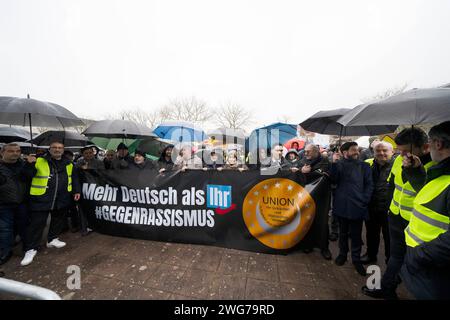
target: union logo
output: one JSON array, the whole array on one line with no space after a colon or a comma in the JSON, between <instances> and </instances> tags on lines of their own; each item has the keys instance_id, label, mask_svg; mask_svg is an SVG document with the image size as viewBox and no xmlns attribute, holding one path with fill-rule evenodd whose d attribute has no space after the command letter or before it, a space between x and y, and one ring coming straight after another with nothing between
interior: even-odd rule
<instances>
[{"instance_id":1,"label":"union logo","mask_svg":"<svg viewBox=\"0 0 450 320\"><path fill-rule=\"evenodd\" d=\"M265 180L255 185L247 194L244 200L243 207L243 215L244 221L250 233L263 244L274 249L286 249L291 248L300 242L304 237L311 226L315 216L316 206L314 199L311 196L302 186L291 180L280 178L274 178Z\"/></svg>"}]
</instances>

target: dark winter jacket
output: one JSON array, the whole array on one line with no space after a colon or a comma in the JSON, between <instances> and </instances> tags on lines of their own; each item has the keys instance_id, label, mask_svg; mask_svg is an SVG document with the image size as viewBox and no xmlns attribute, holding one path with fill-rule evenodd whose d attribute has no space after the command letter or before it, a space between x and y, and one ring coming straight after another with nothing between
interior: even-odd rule
<instances>
[{"instance_id":1,"label":"dark winter jacket","mask_svg":"<svg viewBox=\"0 0 450 320\"><path fill-rule=\"evenodd\" d=\"M330 170L330 165L329 161L327 157L322 157L320 154L317 158L309 160L305 158L302 159L300 167L307 165L311 166L311 172L306 174L305 175L307 181L309 182L315 180L320 177L324 175L329 176Z\"/></svg>"},{"instance_id":2,"label":"dark winter jacket","mask_svg":"<svg viewBox=\"0 0 450 320\"><path fill-rule=\"evenodd\" d=\"M161 169L172 170L174 166L174 161L173 163L172 158L169 158L169 160L166 160L165 155L167 149L169 148L173 148L175 146L171 145L167 145L169 146L165 147L160 156L157 162L157 169L159 170Z\"/></svg>"},{"instance_id":3,"label":"dark winter jacket","mask_svg":"<svg viewBox=\"0 0 450 320\"><path fill-rule=\"evenodd\" d=\"M143 163L139 164L137 164L133 162L129 167L129 169L134 170L151 170L156 168L156 167L155 163L151 160L147 159L145 159Z\"/></svg>"},{"instance_id":4,"label":"dark winter jacket","mask_svg":"<svg viewBox=\"0 0 450 320\"><path fill-rule=\"evenodd\" d=\"M414 294L417 298L430 299L450 299L450 230L447 230L436 238L428 242L412 247L408 246L401 275L406 285ZM450 157L429 168L427 174L422 166L416 169L404 169L405 174L413 187L418 191L427 183L443 175L450 175ZM439 196L425 205L434 211L444 215L450 216L450 184Z\"/></svg>"},{"instance_id":5,"label":"dark winter jacket","mask_svg":"<svg viewBox=\"0 0 450 320\"><path fill-rule=\"evenodd\" d=\"M48 161L50 170L50 176L45 194L38 196L30 195L30 209L33 211L42 211L55 210L67 208L73 205L73 194L80 193L80 185L77 167L73 166L72 177L72 192L68 192L67 188L68 184L68 177L66 167L71 161L63 157L61 160L55 160L47 153L43 158ZM26 178L30 180L36 175L37 171L35 167L36 163L26 163L23 171Z\"/></svg>"},{"instance_id":6,"label":"dark winter jacket","mask_svg":"<svg viewBox=\"0 0 450 320\"><path fill-rule=\"evenodd\" d=\"M344 159L332 164L330 174L331 182L336 185L336 189L334 193L333 202L333 214L339 217L356 220L359 219L368 219L368 206L373 190L373 184L371 170L369 164L359 160Z\"/></svg>"},{"instance_id":7,"label":"dark winter jacket","mask_svg":"<svg viewBox=\"0 0 450 320\"><path fill-rule=\"evenodd\" d=\"M134 158L129 155L126 156L122 158L120 158L118 157L113 160L111 165L112 167L112 169L127 169L130 165L134 163Z\"/></svg>"},{"instance_id":8,"label":"dark winter jacket","mask_svg":"<svg viewBox=\"0 0 450 320\"><path fill-rule=\"evenodd\" d=\"M10 205L21 204L26 200L28 191L27 187L27 183L26 179L22 176L22 171L25 164L23 160L19 159L17 162L12 164L8 163L0 162L0 205Z\"/></svg>"},{"instance_id":9,"label":"dark winter jacket","mask_svg":"<svg viewBox=\"0 0 450 320\"><path fill-rule=\"evenodd\" d=\"M283 170L288 170L292 168L299 168L301 167L301 163L299 159L299 155L297 150L293 149L286 153L285 160L283 168ZM289 155L290 153L294 153L296 156L296 157L293 161L289 160Z\"/></svg>"},{"instance_id":10,"label":"dark winter jacket","mask_svg":"<svg viewBox=\"0 0 450 320\"><path fill-rule=\"evenodd\" d=\"M380 165L375 158L371 168L372 176L374 188L370 202L369 207L369 211L379 212L383 212L387 214L392 199L393 193L393 189L389 187L389 183L387 180L389 176L393 163L395 159L393 157L390 161L383 165Z\"/></svg>"}]
</instances>

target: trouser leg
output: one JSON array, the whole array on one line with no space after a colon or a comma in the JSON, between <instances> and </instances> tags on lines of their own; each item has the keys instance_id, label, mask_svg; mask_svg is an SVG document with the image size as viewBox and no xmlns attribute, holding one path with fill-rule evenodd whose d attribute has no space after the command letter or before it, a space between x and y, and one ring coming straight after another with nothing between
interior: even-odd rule
<instances>
[{"instance_id":1,"label":"trouser leg","mask_svg":"<svg viewBox=\"0 0 450 320\"><path fill-rule=\"evenodd\" d=\"M51 221L48 236L48 242L50 242L61 234L64 228L65 220L67 213L68 209L64 207L64 209L55 210L51 211Z\"/></svg>"},{"instance_id":2,"label":"trouser leg","mask_svg":"<svg viewBox=\"0 0 450 320\"><path fill-rule=\"evenodd\" d=\"M344 218L338 217L339 227L339 251L340 249L339 255L341 255L347 257L347 256L349 249L348 239L349 237L349 220Z\"/></svg>"},{"instance_id":3,"label":"trouser leg","mask_svg":"<svg viewBox=\"0 0 450 320\"><path fill-rule=\"evenodd\" d=\"M408 222L399 215L395 215L389 212L388 219L389 226L390 244L390 257L387 266L386 270L381 280L381 285L383 289L395 291L397 287L400 282L399 273L401 269L404 259L406 252L406 246L404 232Z\"/></svg>"},{"instance_id":4,"label":"trouser leg","mask_svg":"<svg viewBox=\"0 0 450 320\"><path fill-rule=\"evenodd\" d=\"M0 208L0 257L6 256L11 252L14 240L13 234L14 222L14 207L5 206Z\"/></svg>"},{"instance_id":5,"label":"trouser leg","mask_svg":"<svg viewBox=\"0 0 450 320\"><path fill-rule=\"evenodd\" d=\"M350 220L349 227L350 236L351 242L351 250L352 262L355 263L360 263L361 261L362 238L362 232L363 220Z\"/></svg>"},{"instance_id":6,"label":"trouser leg","mask_svg":"<svg viewBox=\"0 0 450 320\"><path fill-rule=\"evenodd\" d=\"M376 259L378 254L380 241L381 226L378 215L378 212L371 212L370 219L366 221L367 241L367 254L370 259Z\"/></svg>"},{"instance_id":7,"label":"trouser leg","mask_svg":"<svg viewBox=\"0 0 450 320\"><path fill-rule=\"evenodd\" d=\"M49 211L32 211L30 215L30 223L27 229L25 240L25 251L33 249L37 250L39 248L44 230L47 222Z\"/></svg>"}]
</instances>

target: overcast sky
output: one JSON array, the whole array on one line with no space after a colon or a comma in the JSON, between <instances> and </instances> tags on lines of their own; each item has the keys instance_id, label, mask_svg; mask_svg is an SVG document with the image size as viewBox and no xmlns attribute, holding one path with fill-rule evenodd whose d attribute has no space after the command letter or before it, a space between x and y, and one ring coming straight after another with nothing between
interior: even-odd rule
<instances>
[{"instance_id":1,"label":"overcast sky","mask_svg":"<svg viewBox=\"0 0 450 320\"><path fill-rule=\"evenodd\" d=\"M80 116L100 118L106 114L128 108L156 109L173 98L193 96L207 101L213 108L228 99L254 111L255 126L272 123L279 117L288 115L293 123L298 123L319 110L355 106L363 99L408 82L409 88L435 86L450 82L450 0L392 1L341 1L189 0L140 1L128 0L0 0L0 96L23 96L29 93L34 98L58 103Z\"/></svg>"}]
</instances>

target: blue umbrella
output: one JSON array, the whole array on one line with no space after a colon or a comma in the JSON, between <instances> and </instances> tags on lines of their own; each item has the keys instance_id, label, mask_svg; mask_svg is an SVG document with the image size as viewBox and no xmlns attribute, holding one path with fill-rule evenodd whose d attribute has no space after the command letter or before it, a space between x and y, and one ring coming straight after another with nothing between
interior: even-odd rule
<instances>
[{"instance_id":1,"label":"blue umbrella","mask_svg":"<svg viewBox=\"0 0 450 320\"><path fill-rule=\"evenodd\" d=\"M165 122L157 126L153 131L156 135L163 139L179 142L185 142L202 141L206 139L207 137L204 131L193 124L188 122L175 121L177 122Z\"/></svg>"},{"instance_id":2,"label":"blue umbrella","mask_svg":"<svg viewBox=\"0 0 450 320\"><path fill-rule=\"evenodd\" d=\"M297 136L297 125L293 124L282 123L278 122L270 125L253 130L249 137L246 141L246 150L252 151L256 148L264 148L268 150L272 148L277 143L283 144L289 140Z\"/></svg>"}]
</instances>

